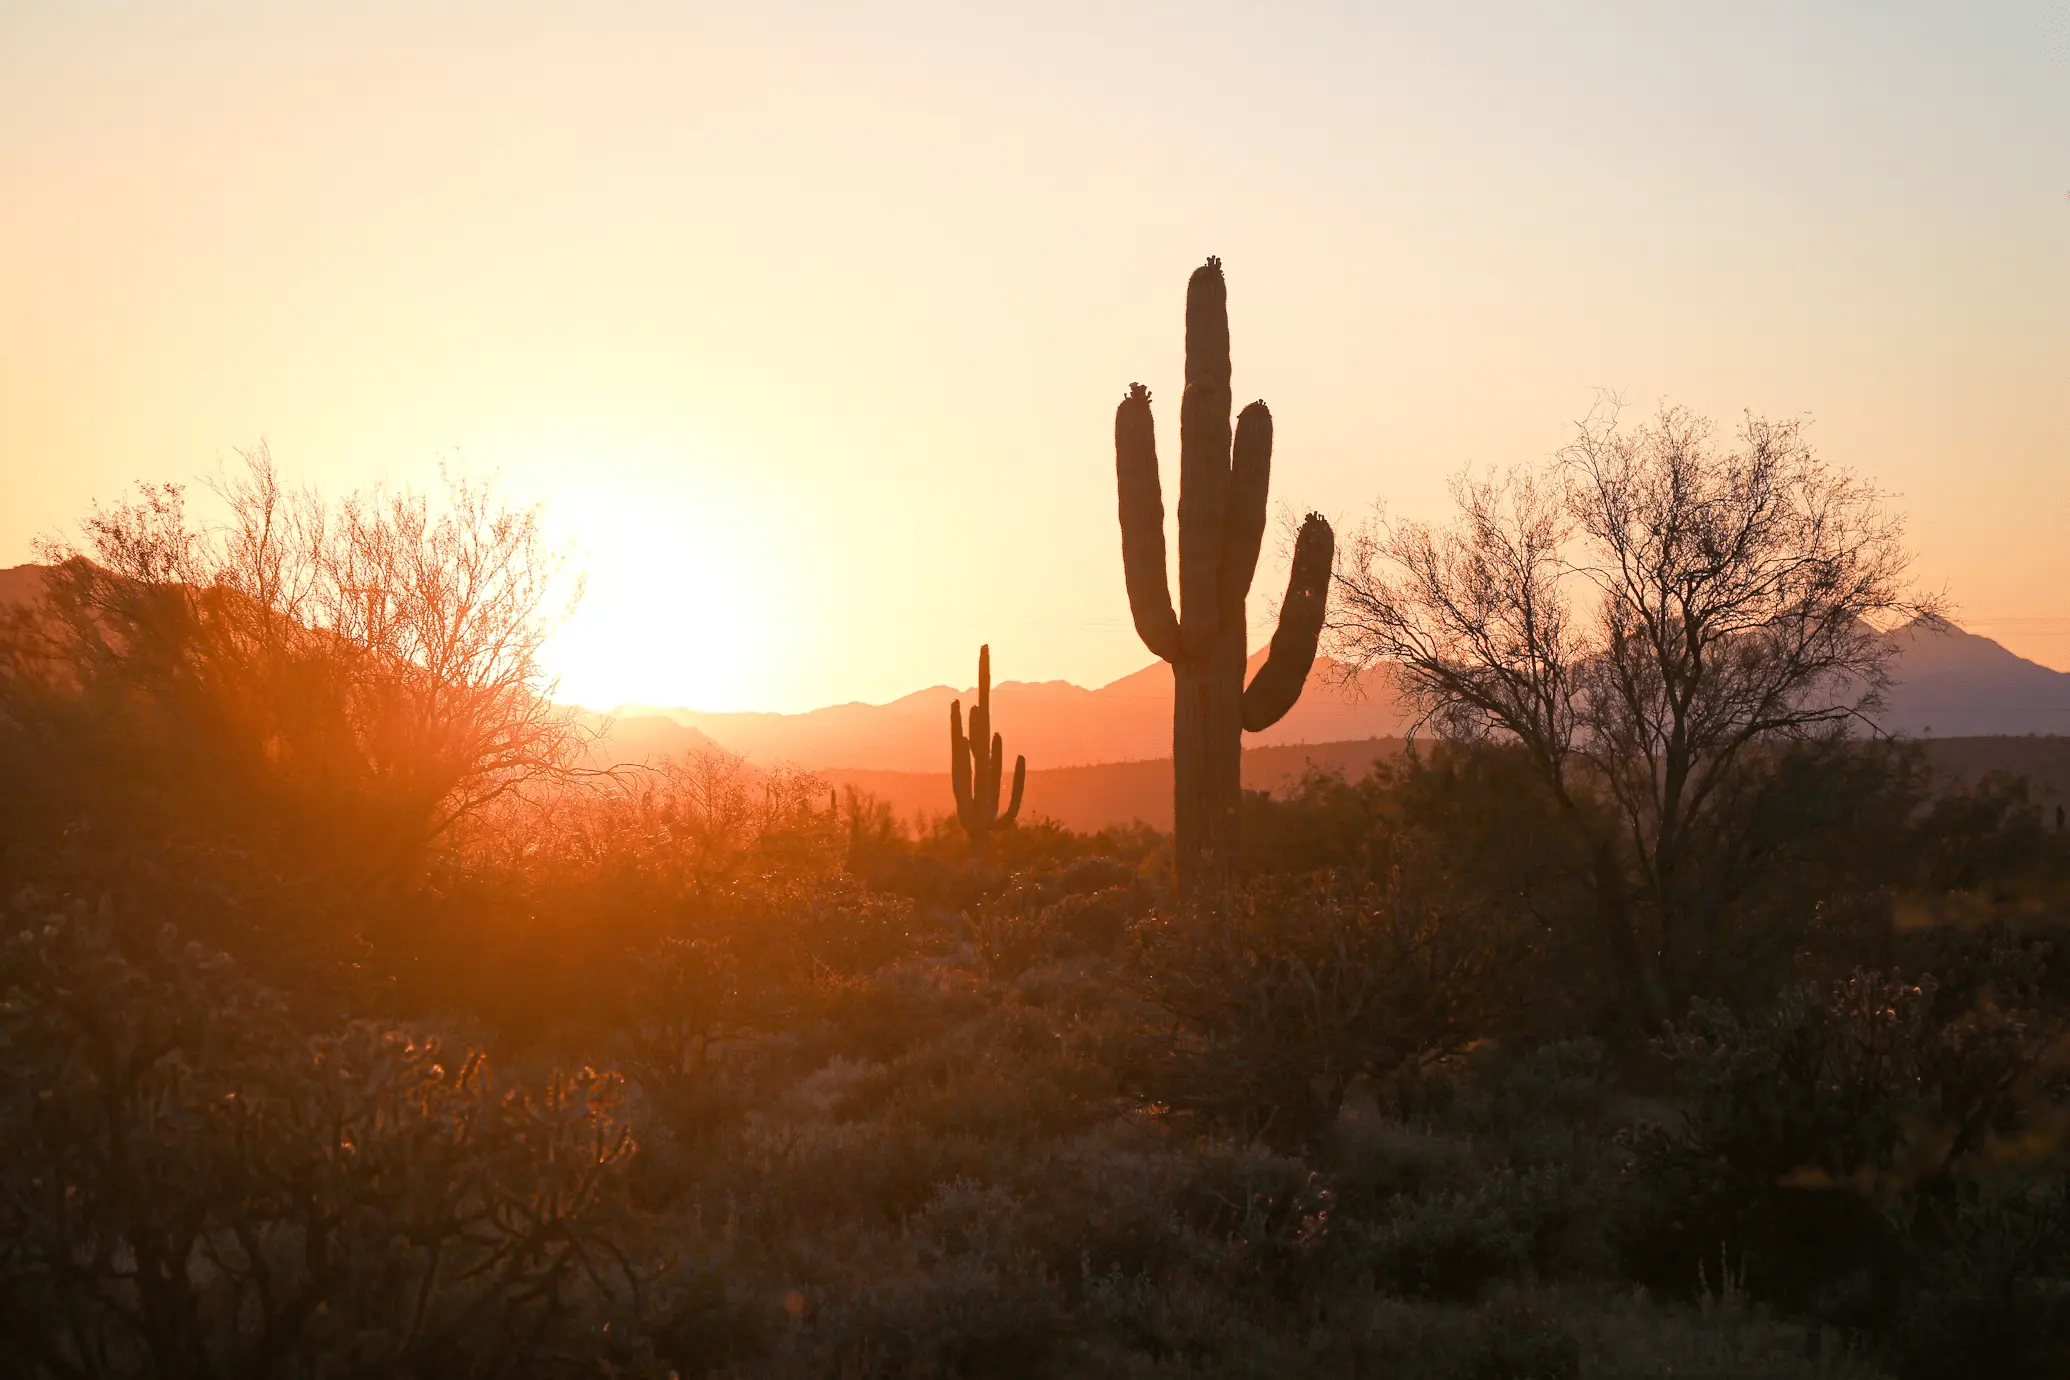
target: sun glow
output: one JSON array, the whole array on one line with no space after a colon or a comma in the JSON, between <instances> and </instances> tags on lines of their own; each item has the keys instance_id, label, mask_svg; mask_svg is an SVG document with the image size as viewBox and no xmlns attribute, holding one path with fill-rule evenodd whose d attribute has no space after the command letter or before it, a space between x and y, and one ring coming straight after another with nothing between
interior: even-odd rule
<instances>
[{"instance_id":1,"label":"sun glow","mask_svg":"<svg viewBox=\"0 0 2070 1380\"><path fill-rule=\"evenodd\" d=\"M628 500L618 504L554 503L556 524L572 534L571 566L586 583L574 612L544 648L543 658L560 701L606 711L629 701L710 709L750 708L758 688L758 672L766 665L778 594L750 530L742 527L739 514L674 505L646 505Z\"/></svg>"},{"instance_id":2,"label":"sun glow","mask_svg":"<svg viewBox=\"0 0 2070 1380\"><path fill-rule=\"evenodd\" d=\"M1325 6L1290 26L1275 6L1224 7L1178 42L1161 7L252 5L0 4L0 569L34 559L34 541L143 479L186 479L265 439L290 480L331 492L427 481L441 456L496 475L578 546L590 595L550 651L565 696L797 710L961 680L986 641L1013 674L1097 684L1145 665L1121 586L1110 422L1123 388L1139 379L1160 399L1167 505L1174 503L1183 278L1209 252L1230 265L1237 402L1267 398L1278 422L1273 501L1353 522L1377 496L1405 517L1447 512L1446 475L1542 458L1605 388L1717 417L1811 415L1819 450L1899 495L1929 586L1945 586L2014 652L2070 667L2069 451L2070 221L2058 183L2061 71L2019 7L1909 8L1867 44L1849 7L1798 7L1740 26L1692 7L1519 7L1499 24L1455 7Z\"/></svg>"}]
</instances>

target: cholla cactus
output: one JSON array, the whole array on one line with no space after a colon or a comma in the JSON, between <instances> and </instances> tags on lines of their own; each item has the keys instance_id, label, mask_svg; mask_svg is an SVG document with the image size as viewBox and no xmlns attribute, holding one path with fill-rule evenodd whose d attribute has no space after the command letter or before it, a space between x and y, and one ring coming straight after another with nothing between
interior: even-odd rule
<instances>
[{"instance_id":1,"label":"cholla cactus","mask_svg":"<svg viewBox=\"0 0 2070 1380\"><path fill-rule=\"evenodd\" d=\"M1213 890L1234 876L1239 847L1241 733L1269 728L1296 703L1314 658L1334 555L1334 533L1321 514L1309 513L1297 536L1290 581L1268 660L1247 689L1242 683L1247 649L1245 603L1265 532L1273 421L1262 400L1244 408L1231 435L1231 370L1225 282L1219 260L1212 257L1192 275L1187 292L1185 390L1182 403L1179 538L1180 612L1175 614L1167 582L1163 508L1149 392L1136 383L1118 408L1115 425L1119 506L1126 584L1135 626L1147 647L1174 669L1175 858L1183 891Z\"/></svg>"},{"instance_id":2,"label":"cholla cactus","mask_svg":"<svg viewBox=\"0 0 2070 1380\"><path fill-rule=\"evenodd\" d=\"M994 828L1012 826L1018 815L1025 785L1026 759L1017 755L1012 781L1010 802L1003 816L999 811L1003 761L1003 738L991 729L989 645L980 648L978 696L971 713L966 737L959 701L952 702L950 719L951 775L959 821L971 840L973 849L981 849Z\"/></svg>"}]
</instances>

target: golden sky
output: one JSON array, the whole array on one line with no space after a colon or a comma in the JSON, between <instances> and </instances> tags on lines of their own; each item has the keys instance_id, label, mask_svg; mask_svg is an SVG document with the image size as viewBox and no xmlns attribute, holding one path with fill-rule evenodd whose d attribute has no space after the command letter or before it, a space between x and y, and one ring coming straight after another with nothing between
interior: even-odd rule
<instances>
[{"instance_id":1,"label":"golden sky","mask_svg":"<svg viewBox=\"0 0 2070 1380\"><path fill-rule=\"evenodd\" d=\"M1378 497L1400 514L1437 515L1449 472L1552 452L1603 387L1711 413L1810 414L1820 449L1900 494L1926 581L1949 587L1964 623L2044 663L2070 669L2070 23L2059 5L695 5L23 3L0 3L0 565L139 478L191 478L263 439L288 476L332 488L429 478L454 461L547 508L590 576L587 601L552 649L566 698L788 710L970 680L977 644L990 641L999 678L1104 681L1148 663L1127 619L1114 510L1111 411L1133 379L1156 392L1173 489L1184 282L1209 252L1228 266L1238 399L1268 398L1276 415L1275 503L1354 521Z\"/></svg>"}]
</instances>

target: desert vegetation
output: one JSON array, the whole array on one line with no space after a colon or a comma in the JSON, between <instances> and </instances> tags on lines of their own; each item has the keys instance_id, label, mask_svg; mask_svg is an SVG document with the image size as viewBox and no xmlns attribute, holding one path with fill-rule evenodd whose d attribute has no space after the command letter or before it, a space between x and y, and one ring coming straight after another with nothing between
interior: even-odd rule
<instances>
[{"instance_id":1,"label":"desert vegetation","mask_svg":"<svg viewBox=\"0 0 2070 1380\"><path fill-rule=\"evenodd\" d=\"M2070 842L2017 778L1939 781L1912 747L1836 731L1878 684L1863 619L1916 604L1877 500L1817 465L1790 430L1756 425L1733 451L1676 413L1635 432L1591 432L1562 473L1462 488L1458 528L1374 527L1340 564L1334 635L1400 667L1437 730L1398 762L1240 798L1228 830L1189 815L1217 885L1179 887L1189 842L1140 828L1084 834L998 808L1002 752L985 704L952 731L961 811L916 829L868 798L717 754L598 769L540 677L536 650L561 596L535 518L477 485L331 502L285 488L262 456L223 491L228 524L201 530L169 487L88 517L79 548L50 550L43 598L10 614L0 669L0 1325L7 1373L40 1377L1380 1375L1443 1378L2056 1376L2070 1366ZM1303 538L1281 631L1304 675L1323 607L1305 583L1323 530ZM1239 521L1237 564L1202 578L1227 646L1262 528L1262 506ZM1239 423L1231 491L1263 504L1262 411ZM1202 689L1231 752L1252 697ZM1122 412L1124 523L1146 397ZM1145 640L1192 657L1166 599Z\"/></svg>"}]
</instances>

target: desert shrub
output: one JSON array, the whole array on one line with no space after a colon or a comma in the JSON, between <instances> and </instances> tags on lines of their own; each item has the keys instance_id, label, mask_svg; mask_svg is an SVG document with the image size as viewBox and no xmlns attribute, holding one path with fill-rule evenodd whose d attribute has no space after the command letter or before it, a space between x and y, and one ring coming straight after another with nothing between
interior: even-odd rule
<instances>
[{"instance_id":1,"label":"desert shrub","mask_svg":"<svg viewBox=\"0 0 2070 1380\"><path fill-rule=\"evenodd\" d=\"M1586 1036L1546 1042L1487 1042L1462 1059L1462 1083L1472 1094L1462 1099L1461 1116L1479 1129L1503 1134L1550 1121L1577 1123L1599 1120L1619 1079L1610 1048L1597 1039Z\"/></svg>"},{"instance_id":2,"label":"desert shrub","mask_svg":"<svg viewBox=\"0 0 2070 1380\"><path fill-rule=\"evenodd\" d=\"M1090 954L1110 954L1119 947L1133 922L1145 915L1157 895L1129 866L1097 857L1076 862L1059 872L1022 874L998 894L975 906L964 919L975 955L989 976L1009 981L1044 961Z\"/></svg>"},{"instance_id":3,"label":"desert shrub","mask_svg":"<svg viewBox=\"0 0 2070 1380\"><path fill-rule=\"evenodd\" d=\"M823 878L839 870L841 833L819 778L790 769L761 770L722 750L708 748L657 762L612 768L562 783L554 792L519 801L485 819L471 838L471 856L525 874L537 895L613 917L619 927L639 930L638 919L655 907L694 907L703 899L749 878L779 874L801 880Z\"/></svg>"},{"instance_id":4,"label":"desert shrub","mask_svg":"<svg viewBox=\"0 0 2070 1380\"><path fill-rule=\"evenodd\" d=\"M1444 888L1461 908L1506 916L1533 931L1528 949L1511 956L1520 966L1512 990L1511 1026L1551 1035L1616 1028L1630 1019L1618 1003L1623 957L1603 925L1598 890L1608 884L1621 896L1631 887L1615 871L1599 869L1589 840L1611 824L1602 804L1584 792L1575 798L1576 816L1565 815L1521 748L1505 743L1439 741L1413 744L1399 758L1376 761L1370 774L1354 783L1337 774L1312 772L1280 797L1246 796L1246 862L1255 876L1292 876L1329 868L1383 878L1409 861L1425 877L1442 877Z\"/></svg>"},{"instance_id":5,"label":"desert shrub","mask_svg":"<svg viewBox=\"0 0 2070 1380\"><path fill-rule=\"evenodd\" d=\"M1943 790L1936 795L1914 830L1918 882L1931 892L1983 890L2007 899L2038 885L2062 879L2069 856L2060 833L2049 828L2025 778L1992 772L1970 785Z\"/></svg>"},{"instance_id":6,"label":"desert shrub","mask_svg":"<svg viewBox=\"0 0 2070 1380\"><path fill-rule=\"evenodd\" d=\"M2050 1179L1994 1185L1970 1184L1950 1196L1918 1199L1895 1206L1901 1233L1906 1291L1889 1349L1903 1380L1952 1380L1961 1376L2044 1377L2062 1375L2070 1357L2070 1198L2060 1171Z\"/></svg>"},{"instance_id":7,"label":"desert shrub","mask_svg":"<svg viewBox=\"0 0 2070 1380\"><path fill-rule=\"evenodd\" d=\"M635 1234L621 1197L632 1146L615 1079L587 1070L526 1082L494 1075L482 1055L409 1029L364 1021L305 1034L280 995L246 978L232 961L169 930L76 902L24 897L4 948L0 1099L0 1308L19 1357L46 1375L147 1376L310 1369L432 1375L589 1373L603 1360L638 1371L645 1355L631 1340L644 1278L617 1243Z\"/></svg>"},{"instance_id":8,"label":"desert shrub","mask_svg":"<svg viewBox=\"0 0 2070 1380\"><path fill-rule=\"evenodd\" d=\"M1170 838L1142 823L1081 834L1048 819L1025 820L1011 828L993 831L982 855L972 855L968 838L951 814L903 827L883 803L850 788L839 807L849 832L845 869L874 890L908 898L922 910L951 915L972 910L1000 893L1037 876L1053 887L1060 875L1084 864L1112 885L1147 879L1168 889L1171 879ZM1094 889L1075 883L1062 887L1066 892Z\"/></svg>"},{"instance_id":9,"label":"desert shrub","mask_svg":"<svg viewBox=\"0 0 2070 1380\"><path fill-rule=\"evenodd\" d=\"M1067 894L1048 908L1046 923L1056 938L1058 951L1067 954L1085 952L1104 953L1113 951L1125 936L1130 924L1142 914L1143 894L1138 888L1124 885L1090 893Z\"/></svg>"},{"instance_id":10,"label":"desert shrub","mask_svg":"<svg viewBox=\"0 0 2070 1380\"><path fill-rule=\"evenodd\" d=\"M968 912L964 921L974 956L985 973L996 980L1011 980L1048 958L1059 944L1052 923L1052 908L1061 899L1055 887L1040 877L1026 877L1017 879L1001 893L979 903Z\"/></svg>"},{"instance_id":11,"label":"desert shrub","mask_svg":"<svg viewBox=\"0 0 2070 1380\"><path fill-rule=\"evenodd\" d=\"M1481 1335L1480 1346L1455 1373L1463 1380L1577 1380L1582 1373L1581 1344L1564 1323L1540 1307L1514 1300L1488 1306L1478 1317Z\"/></svg>"},{"instance_id":12,"label":"desert shrub","mask_svg":"<svg viewBox=\"0 0 2070 1380\"><path fill-rule=\"evenodd\" d=\"M1378 1219L1377 1230L1369 1230L1359 1256L1376 1278L1403 1294L1468 1300L1484 1296L1491 1286L1509 1281L1536 1283L1605 1275L1597 1223L1607 1198L1587 1165L1544 1165L1526 1168L1504 1165L1478 1179L1450 1189L1397 1199Z\"/></svg>"},{"instance_id":13,"label":"desert shrub","mask_svg":"<svg viewBox=\"0 0 2070 1380\"><path fill-rule=\"evenodd\" d=\"M867 1377L939 1376L946 1380L1014 1379L1052 1374L1051 1361L1067 1339L1069 1319L1048 1282L979 1256L957 1255L929 1260L926 1271L882 1276L810 1313L812 1332L792 1356L764 1370L765 1374L818 1376L831 1373Z\"/></svg>"},{"instance_id":14,"label":"desert shrub","mask_svg":"<svg viewBox=\"0 0 2070 1380\"><path fill-rule=\"evenodd\" d=\"M1385 836L1399 820L1389 789L1393 781L1384 767L1353 782L1342 773L1310 767L1293 785L1276 795L1263 791L1245 790L1242 805L1242 843L1246 869L1251 875L1296 874L1384 865Z\"/></svg>"},{"instance_id":15,"label":"desert shrub","mask_svg":"<svg viewBox=\"0 0 2070 1380\"><path fill-rule=\"evenodd\" d=\"M725 937L709 939L671 939L634 959L617 1046L623 1071L635 1080L678 1142L693 1142L718 1134L748 1112L764 1089L770 1060L759 1038L777 1028L786 1013L785 993L779 988L744 977Z\"/></svg>"},{"instance_id":16,"label":"desert shrub","mask_svg":"<svg viewBox=\"0 0 2070 1380\"><path fill-rule=\"evenodd\" d=\"M1286 1244L1304 1234L1304 1221L1321 1208L1322 1184L1305 1160L1296 1156L1277 1153L1257 1145L1213 1140L1198 1145L1186 1164L1184 1176L1172 1187L1172 1207L1181 1221L1215 1240L1240 1242L1252 1247Z\"/></svg>"},{"instance_id":17,"label":"desert shrub","mask_svg":"<svg viewBox=\"0 0 2070 1380\"><path fill-rule=\"evenodd\" d=\"M1799 955L1821 925L1847 927L1845 971L1864 962L1857 925L1887 907L1889 888L1905 883L1916 863L1915 819L1930 794L1931 782L1918 749L1904 744L1817 738L1765 746L1719 780L1711 810L1713 822L1685 848L1686 907L1702 933L1702 965L1688 983L1695 994L1738 1005L1768 1002L1794 977Z\"/></svg>"},{"instance_id":18,"label":"desert shrub","mask_svg":"<svg viewBox=\"0 0 2070 1380\"><path fill-rule=\"evenodd\" d=\"M1055 894L1045 898L1040 914L1040 927L1048 937L1047 954L1052 957L1112 953L1120 944L1132 923L1148 913L1162 893L1135 865L1116 857L1093 855L1070 861L1047 878L1047 888Z\"/></svg>"},{"instance_id":19,"label":"desert shrub","mask_svg":"<svg viewBox=\"0 0 2070 1380\"><path fill-rule=\"evenodd\" d=\"M704 1262L679 1268L673 1283L673 1303L645 1329L652 1351L679 1377L700 1377L763 1364L776 1337L778 1310L753 1296L717 1264Z\"/></svg>"},{"instance_id":20,"label":"desert shrub","mask_svg":"<svg viewBox=\"0 0 2070 1380\"><path fill-rule=\"evenodd\" d=\"M889 964L865 976L828 974L813 992L814 1010L824 1027L809 1034L823 1056L881 1062L891 1060L949 1030L965 1025L988 1009L985 999L967 971L924 959Z\"/></svg>"},{"instance_id":21,"label":"desert shrub","mask_svg":"<svg viewBox=\"0 0 2070 1380\"><path fill-rule=\"evenodd\" d=\"M1481 1186L1469 1191L1399 1197L1376 1223L1359 1224L1357 1258L1381 1289L1392 1294L1457 1301L1477 1299L1491 1284L1521 1277L1529 1268L1533 1253L1532 1228L1513 1214L1503 1186Z\"/></svg>"},{"instance_id":22,"label":"desert shrub","mask_svg":"<svg viewBox=\"0 0 2070 1380\"><path fill-rule=\"evenodd\" d=\"M1994 909L1981 915L1957 913L1946 918L1902 926L1888 946L1894 968L1905 973L1934 979L1934 1010L1938 1019L1951 1020L1984 1004L2014 1010L2070 1013L2070 915L2054 908L2032 909L2023 906L2009 912Z\"/></svg>"},{"instance_id":23,"label":"desert shrub","mask_svg":"<svg viewBox=\"0 0 2070 1380\"><path fill-rule=\"evenodd\" d=\"M1491 1168L1485 1146L1470 1137L1423 1127L1376 1114L1344 1117L1329 1142L1326 1161L1331 1183L1347 1216L1376 1220L1397 1196L1438 1194L1481 1179Z\"/></svg>"},{"instance_id":24,"label":"desert shrub","mask_svg":"<svg viewBox=\"0 0 2070 1380\"><path fill-rule=\"evenodd\" d=\"M1752 1293L1847 1324L1884 1326L1920 1278L1915 1255L1939 1250L1922 1231L1937 1214L1930 1206L1976 1193L2014 1158L2036 1154L2032 1135L2060 1119L2046 1085L2049 1036L2025 1018L1984 1007L1950 1022L1935 1017L1933 983L1907 984L1883 974L1860 972L1828 988L1800 985L1771 1010L1744 1016L1703 1005L1660 1045L1692 1103L1678 1126L1643 1125L1630 1136L1634 1191L1619 1237L1634 1267L1661 1284L1687 1286L1695 1262L1723 1251L1742 1264ZM2060 1148L2046 1141L2021 1174L2060 1173Z\"/></svg>"},{"instance_id":25,"label":"desert shrub","mask_svg":"<svg viewBox=\"0 0 2070 1380\"><path fill-rule=\"evenodd\" d=\"M1142 1036L1125 1056L1132 1088L1150 1100L1286 1147L1312 1143L1333 1125L1346 1090L1356 1077L1385 1077L1408 1060L1472 1039L1494 1020L1492 980L1513 939L1500 920L1455 904L1442 890L1399 868L1378 882L1351 876L1256 884L1225 904L1200 906L1154 919L1140 926L1135 985L1153 1016Z\"/></svg>"},{"instance_id":26,"label":"desert shrub","mask_svg":"<svg viewBox=\"0 0 2070 1380\"><path fill-rule=\"evenodd\" d=\"M750 910L767 934L785 936L795 947L795 953L827 971L845 975L864 974L924 949L940 938L940 932L919 922L912 903L902 898L873 892L849 878L836 877L808 887L784 878L768 879L755 893Z\"/></svg>"},{"instance_id":27,"label":"desert shrub","mask_svg":"<svg viewBox=\"0 0 2070 1380\"><path fill-rule=\"evenodd\" d=\"M853 1081L831 1111L839 1120L884 1114L933 1136L997 1138L1053 1136L1083 1124L1098 1108L1087 1104L1076 1064L1062 1051L1046 1050L1032 1057L1004 1049L994 1033L966 1026L942 1032L943 1037L908 1050Z\"/></svg>"}]
</instances>

